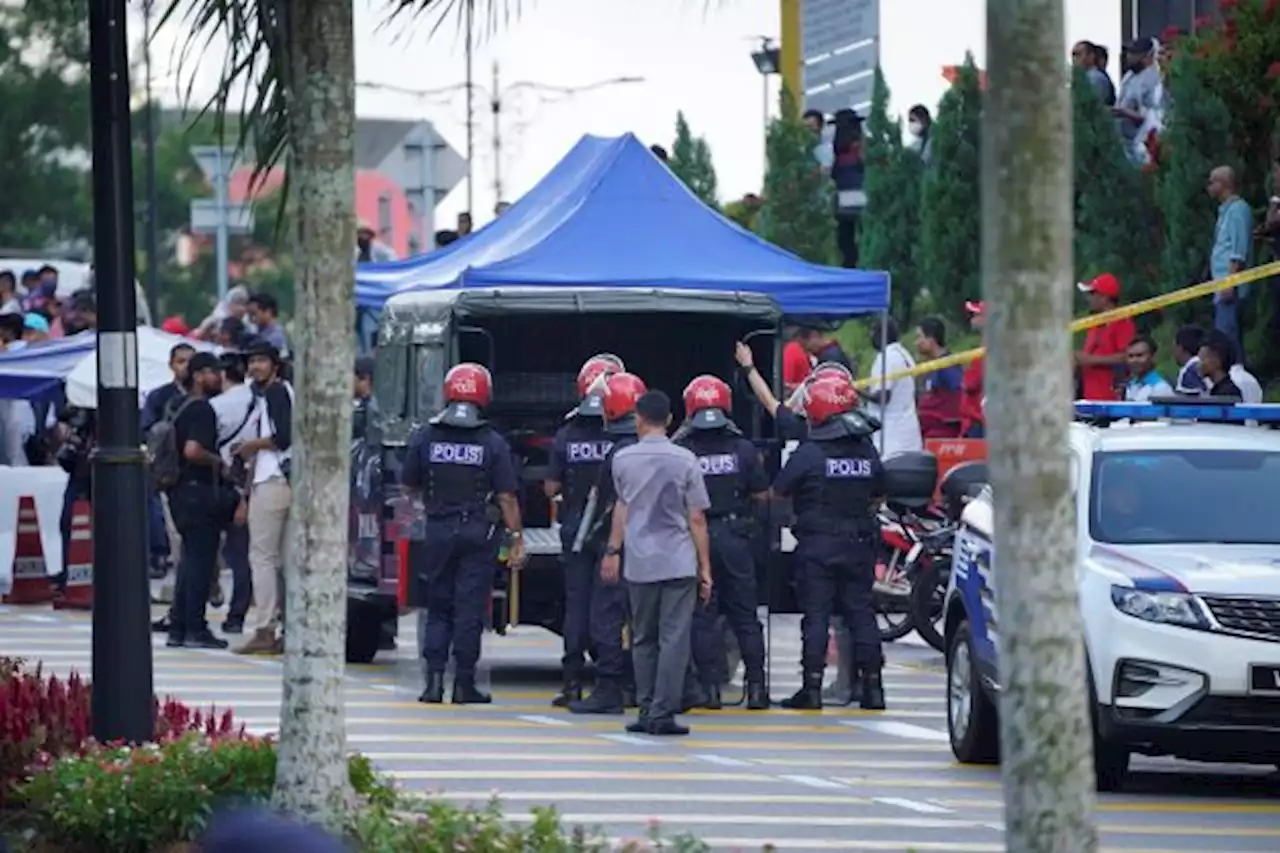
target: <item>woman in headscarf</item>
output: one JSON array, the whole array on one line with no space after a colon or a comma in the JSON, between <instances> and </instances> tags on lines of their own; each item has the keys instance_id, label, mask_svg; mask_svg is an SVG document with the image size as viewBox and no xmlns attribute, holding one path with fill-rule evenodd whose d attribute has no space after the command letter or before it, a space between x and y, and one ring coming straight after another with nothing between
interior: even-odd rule
<instances>
[{"instance_id":1,"label":"woman in headscarf","mask_svg":"<svg viewBox=\"0 0 1280 853\"><path fill-rule=\"evenodd\" d=\"M232 317L248 322L245 318L248 309L249 295L248 288L243 285L236 285L229 290L226 295L196 330L196 336L203 340L214 340L218 334L221 323L225 318Z\"/></svg>"}]
</instances>

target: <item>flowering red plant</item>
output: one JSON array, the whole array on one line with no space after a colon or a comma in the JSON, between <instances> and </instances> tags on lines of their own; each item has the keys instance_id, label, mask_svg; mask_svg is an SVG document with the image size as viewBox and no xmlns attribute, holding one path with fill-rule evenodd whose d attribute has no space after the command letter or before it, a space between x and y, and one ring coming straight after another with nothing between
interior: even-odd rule
<instances>
[{"instance_id":1,"label":"flowering red plant","mask_svg":"<svg viewBox=\"0 0 1280 853\"><path fill-rule=\"evenodd\" d=\"M61 757L83 753L96 745L92 738L90 685L74 672L64 679L44 674L40 666L31 672L12 660L0 660L0 803L5 801L14 782L23 779L31 769L46 766ZM171 697L155 701L155 733L157 742L169 742L191 732L199 732L214 740L244 736L244 728L236 723L231 711L196 711Z\"/></svg>"}]
</instances>

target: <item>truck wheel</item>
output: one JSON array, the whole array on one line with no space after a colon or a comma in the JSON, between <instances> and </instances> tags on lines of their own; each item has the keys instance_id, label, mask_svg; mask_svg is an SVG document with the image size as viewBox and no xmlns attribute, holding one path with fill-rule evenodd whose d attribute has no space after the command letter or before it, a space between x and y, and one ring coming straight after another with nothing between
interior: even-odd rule
<instances>
[{"instance_id":1,"label":"truck wheel","mask_svg":"<svg viewBox=\"0 0 1280 853\"><path fill-rule=\"evenodd\" d=\"M346 643L346 662L354 664L367 664L373 661L382 643L383 632L381 623L375 619L362 615L357 611L349 610Z\"/></svg>"},{"instance_id":2,"label":"truck wheel","mask_svg":"<svg viewBox=\"0 0 1280 853\"><path fill-rule=\"evenodd\" d=\"M968 621L962 621L955 631L947 654L948 714L948 727L953 754L961 763L992 764L999 760L998 717L995 705L983 689L973 650L971 633Z\"/></svg>"}]
</instances>

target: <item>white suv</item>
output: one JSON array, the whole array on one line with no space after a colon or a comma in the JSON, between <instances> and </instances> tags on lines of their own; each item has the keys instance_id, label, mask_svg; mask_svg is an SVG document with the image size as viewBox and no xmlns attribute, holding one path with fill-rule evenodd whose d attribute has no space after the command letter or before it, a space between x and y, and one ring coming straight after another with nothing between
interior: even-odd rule
<instances>
[{"instance_id":1,"label":"white suv","mask_svg":"<svg viewBox=\"0 0 1280 853\"><path fill-rule=\"evenodd\" d=\"M1132 752L1196 760L1280 765L1280 432L1247 424L1280 422L1280 405L1146 404L1077 403L1077 412L1092 420L1071 426L1072 479L1077 503L1078 580L1094 711L1095 759L1100 789L1113 789L1123 784ZM948 721L954 755L963 763L998 760L998 669L996 653L998 624L991 568L992 505L989 490L967 507L957 537L945 616L948 681Z\"/></svg>"}]
</instances>

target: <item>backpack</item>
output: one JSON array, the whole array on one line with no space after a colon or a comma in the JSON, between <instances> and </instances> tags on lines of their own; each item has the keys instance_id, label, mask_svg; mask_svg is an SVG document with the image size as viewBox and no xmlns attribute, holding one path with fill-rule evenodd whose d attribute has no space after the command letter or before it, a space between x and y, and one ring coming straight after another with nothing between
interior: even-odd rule
<instances>
[{"instance_id":1,"label":"backpack","mask_svg":"<svg viewBox=\"0 0 1280 853\"><path fill-rule=\"evenodd\" d=\"M178 446L175 425L177 419L192 400L188 397L173 412L166 412L164 417L149 429L146 440L146 448L150 478L155 489L162 492L170 490L177 482L180 474L182 458L181 450Z\"/></svg>"}]
</instances>

